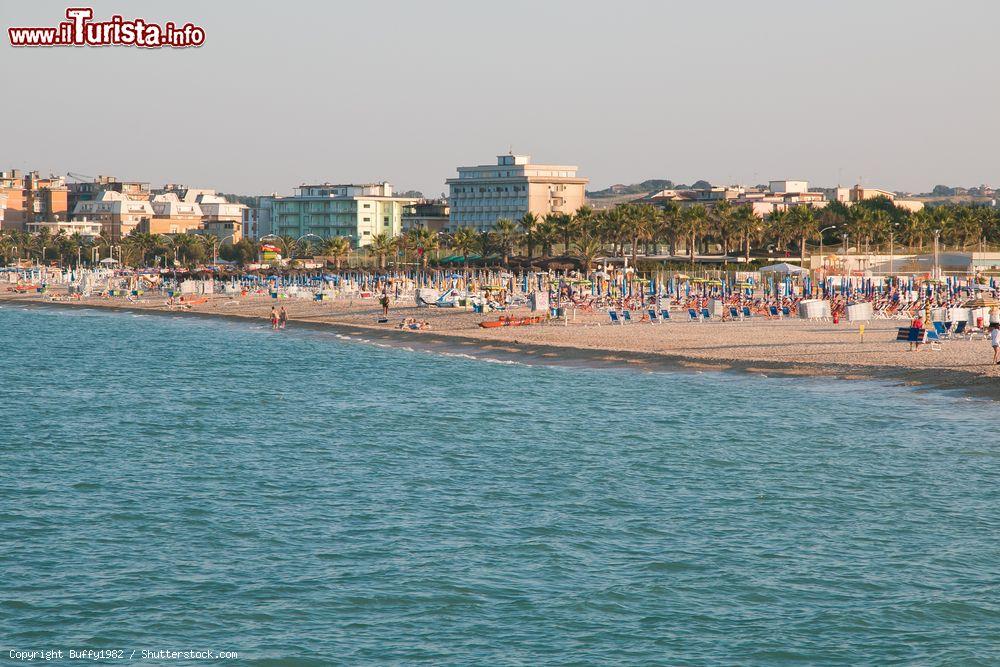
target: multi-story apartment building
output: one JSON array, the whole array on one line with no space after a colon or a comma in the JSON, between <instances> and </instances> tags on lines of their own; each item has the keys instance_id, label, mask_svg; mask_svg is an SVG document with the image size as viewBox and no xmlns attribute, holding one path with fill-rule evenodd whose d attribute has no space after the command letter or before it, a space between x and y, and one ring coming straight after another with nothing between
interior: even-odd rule
<instances>
[{"instance_id":1,"label":"multi-story apartment building","mask_svg":"<svg viewBox=\"0 0 1000 667\"><path fill-rule=\"evenodd\" d=\"M194 200L201 207L204 223L227 222L242 223L244 204L230 202L224 197L216 194L212 191L201 191ZM188 202L192 201L190 189L186 194L184 201Z\"/></svg>"},{"instance_id":2,"label":"multi-story apartment building","mask_svg":"<svg viewBox=\"0 0 1000 667\"><path fill-rule=\"evenodd\" d=\"M5 228L24 231L28 222L66 220L68 216L68 191L62 177L51 176L47 178L41 178L37 172L24 172L20 170L0 172L0 195L6 195L4 222Z\"/></svg>"},{"instance_id":3,"label":"multi-story apartment building","mask_svg":"<svg viewBox=\"0 0 1000 667\"><path fill-rule=\"evenodd\" d=\"M153 196L150 202L154 215L148 222L140 224L140 231L153 234L174 234L191 232L203 228L203 211L197 202L182 201L173 191L165 194L158 194Z\"/></svg>"},{"instance_id":4,"label":"multi-story apartment building","mask_svg":"<svg viewBox=\"0 0 1000 667\"><path fill-rule=\"evenodd\" d=\"M134 200L123 194L115 191L103 191L96 200L79 202L72 214L73 220L81 222L92 221L100 222L103 236L113 241L118 241L141 225L147 227L154 214L153 208L148 200Z\"/></svg>"},{"instance_id":5,"label":"multi-story apartment building","mask_svg":"<svg viewBox=\"0 0 1000 667\"><path fill-rule=\"evenodd\" d=\"M448 179L450 212L449 223L450 228L469 227L482 231L491 230L498 219L505 218L516 220L529 212L541 217L555 213L572 213L585 204L585 189L589 179L577 176L578 166L532 164L530 155L497 155L497 165L483 165L457 168L459 177Z\"/></svg>"},{"instance_id":6,"label":"multi-story apartment building","mask_svg":"<svg viewBox=\"0 0 1000 667\"><path fill-rule=\"evenodd\" d=\"M150 195L149 184L145 182L127 181L119 181L116 177L99 175L91 181L70 182L67 187L69 192L68 199L69 210L74 212L77 204L83 201L93 201L99 198L100 194L105 191L114 191L136 200L148 199ZM71 177L86 178L78 176L71 174Z\"/></svg>"},{"instance_id":7,"label":"multi-story apartment building","mask_svg":"<svg viewBox=\"0 0 1000 667\"><path fill-rule=\"evenodd\" d=\"M333 184L303 185L295 189L294 196L275 198L272 205L272 233L281 236L299 237L310 234L323 238L340 236L349 238L356 248L369 245L372 236L383 233L393 237L401 233L402 215L405 206L415 201L411 198L394 197L392 187L388 182L373 184L358 185L350 184Z\"/></svg>"},{"instance_id":8,"label":"multi-story apartment building","mask_svg":"<svg viewBox=\"0 0 1000 667\"><path fill-rule=\"evenodd\" d=\"M252 204L242 210L242 237L254 240L272 234L272 208L276 195L260 196L255 198Z\"/></svg>"},{"instance_id":9,"label":"multi-story apartment building","mask_svg":"<svg viewBox=\"0 0 1000 667\"><path fill-rule=\"evenodd\" d=\"M451 231L449 227L449 216L450 210L447 200L435 199L419 200L405 206L402 215L402 232L417 228L424 228L436 232L446 232Z\"/></svg>"}]
</instances>

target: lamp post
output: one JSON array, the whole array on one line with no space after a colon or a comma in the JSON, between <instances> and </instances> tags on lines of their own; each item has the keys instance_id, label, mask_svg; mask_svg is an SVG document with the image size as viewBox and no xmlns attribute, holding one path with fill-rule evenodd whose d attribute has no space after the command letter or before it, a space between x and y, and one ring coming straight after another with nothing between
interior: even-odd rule
<instances>
[{"instance_id":1,"label":"lamp post","mask_svg":"<svg viewBox=\"0 0 1000 667\"><path fill-rule=\"evenodd\" d=\"M843 253L845 257L844 265L849 275L850 271L848 258L849 254L849 234L845 232L842 234L843 244Z\"/></svg>"},{"instance_id":2,"label":"lamp post","mask_svg":"<svg viewBox=\"0 0 1000 667\"><path fill-rule=\"evenodd\" d=\"M932 277L936 279L939 273L939 239L941 231L940 229L934 229L934 272Z\"/></svg>"},{"instance_id":3,"label":"lamp post","mask_svg":"<svg viewBox=\"0 0 1000 667\"><path fill-rule=\"evenodd\" d=\"M235 237L235 233L223 237L222 239L216 239L213 245L213 265L217 264L218 258L218 248L221 243L228 239Z\"/></svg>"},{"instance_id":4,"label":"lamp post","mask_svg":"<svg viewBox=\"0 0 1000 667\"><path fill-rule=\"evenodd\" d=\"M835 224L819 230L820 249L821 261L821 268L825 268L826 261L825 256L823 250L823 245L824 241L823 234L827 231L837 228Z\"/></svg>"},{"instance_id":5,"label":"lamp post","mask_svg":"<svg viewBox=\"0 0 1000 667\"><path fill-rule=\"evenodd\" d=\"M894 272L894 228L900 226L898 222L891 226L889 231L890 239L890 248L889 269L890 279Z\"/></svg>"}]
</instances>

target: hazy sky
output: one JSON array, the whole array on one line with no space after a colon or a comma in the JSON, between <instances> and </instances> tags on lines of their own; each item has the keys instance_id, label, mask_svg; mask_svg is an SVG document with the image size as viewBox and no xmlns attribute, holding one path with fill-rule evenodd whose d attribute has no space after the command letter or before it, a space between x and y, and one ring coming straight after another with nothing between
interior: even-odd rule
<instances>
[{"instance_id":1,"label":"hazy sky","mask_svg":"<svg viewBox=\"0 0 1000 667\"><path fill-rule=\"evenodd\" d=\"M1000 184L1000 134L997 130L1000 2L850 1L519 1L204 1L68 3L93 6L98 20L116 13L162 23L192 21L206 28L206 44L202 48L149 50L128 47L12 49L5 34L8 26L54 25L63 19L67 2L0 0L1 60L7 81L0 105L0 167L101 174L161 183L169 181L244 193L287 192L303 181L364 182L387 178L398 188L438 195L457 165L490 163L510 146L541 161L577 164L594 188L652 178L752 183L781 178L804 178L817 185L855 182L921 192L937 184Z\"/></svg>"}]
</instances>

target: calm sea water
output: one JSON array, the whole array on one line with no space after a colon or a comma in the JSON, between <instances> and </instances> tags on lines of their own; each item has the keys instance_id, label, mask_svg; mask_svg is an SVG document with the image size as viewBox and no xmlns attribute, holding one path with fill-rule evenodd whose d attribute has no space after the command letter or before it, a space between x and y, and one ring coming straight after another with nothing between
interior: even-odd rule
<instances>
[{"instance_id":1,"label":"calm sea water","mask_svg":"<svg viewBox=\"0 0 1000 667\"><path fill-rule=\"evenodd\" d=\"M257 325L143 315L4 307L0 309L0 454L6 479L0 488L0 638L5 659L10 648L239 651L241 664L888 664L995 664L1000 654L1000 504L996 405L866 383L508 365L370 345L316 332L274 332Z\"/></svg>"}]
</instances>

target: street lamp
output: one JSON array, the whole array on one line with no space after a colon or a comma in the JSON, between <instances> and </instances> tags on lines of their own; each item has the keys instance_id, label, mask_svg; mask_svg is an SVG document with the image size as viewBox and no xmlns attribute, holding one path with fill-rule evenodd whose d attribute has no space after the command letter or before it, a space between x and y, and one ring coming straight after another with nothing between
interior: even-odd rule
<instances>
[{"instance_id":1,"label":"street lamp","mask_svg":"<svg viewBox=\"0 0 1000 667\"><path fill-rule=\"evenodd\" d=\"M825 268L826 263L824 254L823 249L823 245L824 241L823 234L827 231L837 228L837 225L832 225L819 230L820 242L821 268Z\"/></svg>"},{"instance_id":2,"label":"street lamp","mask_svg":"<svg viewBox=\"0 0 1000 667\"><path fill-rule=\"evenodd\" d=\"M894 272L894 229L900 225L897 221L893 226L890 227L890 248L889 269L890 279Z\"/></svg>"},{"instance_id":3,"label":"street lamp","mask_svg":"<svg viewBox=\"0 0 1000 667\"><path fill-rule=\"evenodd\" d=\"M939 228L934 230L934 271L933 276L936 280L939 275L939 239L941 231Z\"/></svg>"},{"instance_id":4,"label":"street lamp","mask_svg":"<svg viewBox=\"0 0 1000 667\"><path fill-rule=\"evenodd\" d=\"M216 239L213 245L213 265L217 264L218 258L218 248L221 243L228 239L235 237L235 233L223 237L222 239Z\"/></svg>"}]
</instances>

